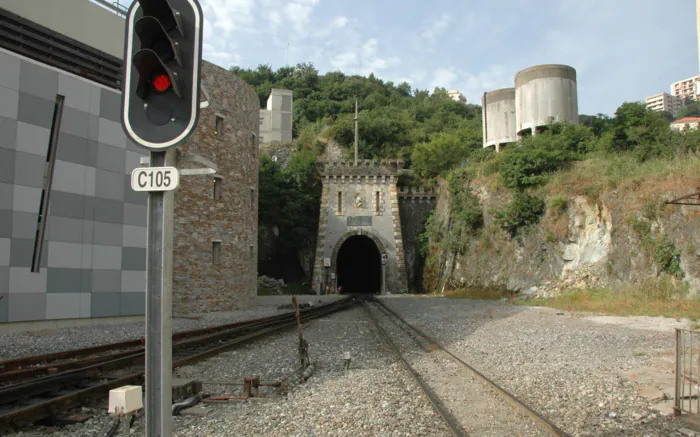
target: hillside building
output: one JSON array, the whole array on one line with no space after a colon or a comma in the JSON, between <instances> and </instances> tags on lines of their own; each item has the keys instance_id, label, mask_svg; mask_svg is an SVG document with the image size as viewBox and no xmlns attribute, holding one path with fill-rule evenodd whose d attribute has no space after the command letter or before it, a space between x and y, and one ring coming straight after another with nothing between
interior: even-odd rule
<instances>
[{"instance_id":1,"label":"hillside building","mask_svg":"<svg viewBox=\"0 0 700 437\"><path fill-rule=\"evenodd\" d=\"M692 130L697 130L700 123L700 117L685 117L671 123L670 128L677 131Z\"/></svg>"},{"instance_id":2,"label":"hillside building","mask_svg":"<svg viewBox=\"0 0 700 437\"><path fill-rule=\"evenodd\" d=\"M664 92L646 97L645 101L647 109L659 112L669 112L673 117L677 117L683 105L683 99Z\"/></svg>"},{"instance_id":3,"label":"hillside building","mask_svg":"<svg viewBox=\"0 0 700 437\"><path fill-rule=\"evenodd\" d=\"M292 143L293 90L279 89L273 88L269 97L268 97L266 109L261 109L259 122L260 138L261 144L284 143Z\"/></svg>"},{"instance_id":4,"label":"hillside building","mask_svg":"<svg viewBox=\"0 0 700 437\"><path fill-rule=\"evenodd\" d=\"M448 90L448 96L453 100L464 104L468 103L466 98L460 91L456 90Z\"/></svg>"},{"instance_id":5,"label":"hillside building","mask_svg":"<svg viewBox=\"0 0 700 437\"><path fill-rule=\"evenodd\" d=\"M683 99L689 99L695 102L700 101L700 75L672 83L670 87L671 95Z\"/></svg>"}]
</instances>

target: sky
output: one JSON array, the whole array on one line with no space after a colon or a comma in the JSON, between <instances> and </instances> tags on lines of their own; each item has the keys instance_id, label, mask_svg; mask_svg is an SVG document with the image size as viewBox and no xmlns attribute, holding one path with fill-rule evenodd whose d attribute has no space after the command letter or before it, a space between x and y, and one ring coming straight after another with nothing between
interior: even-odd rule
<instances>
[{"instance_id":1,"label":"sky","mask_svg":"<svg viewBox=\"0 0 700 437\"><path fill-rule=\"evenodd\" d=\"M200 0L205 15L204 59L226 68L236 65L249 69L266 63L275 68L310 61L322 73L333 71L364 75L374 73L378 78L396 83L407 81L414 88L431 90L436 87L461 90L470 103L480 104L483 92L513 86L513 78L519 70L538 64L551 63L570 65L577 70L579 110L582 114L613 113L622 102L644 100L645 96L669 90L670 83L699 74L695 1L689 0L457 0Z\"/></svg>"}]
</instances>

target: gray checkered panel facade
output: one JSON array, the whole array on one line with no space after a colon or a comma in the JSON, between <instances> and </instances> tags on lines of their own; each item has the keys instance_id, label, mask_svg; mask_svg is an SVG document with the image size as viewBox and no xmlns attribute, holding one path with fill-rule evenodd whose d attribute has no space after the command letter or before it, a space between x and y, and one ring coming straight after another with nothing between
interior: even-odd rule
<instances>
[{"instance_id":1,"label":"gray checkered panel facade","mask_svg":"<svg viewBox=\"0 0 700 437\"><path fill-rule=\"evenodd\" d=\"M120 96L118 92L0 50L0 297L0 322L135 315L143 315L145 310L146 194L132 192L129 182L130 173L148 152L127 140L120 124ZM39 273L30 272L53 114L57 94L66 97L56 154L47 225Z\"/></svg>"}]
</instances>

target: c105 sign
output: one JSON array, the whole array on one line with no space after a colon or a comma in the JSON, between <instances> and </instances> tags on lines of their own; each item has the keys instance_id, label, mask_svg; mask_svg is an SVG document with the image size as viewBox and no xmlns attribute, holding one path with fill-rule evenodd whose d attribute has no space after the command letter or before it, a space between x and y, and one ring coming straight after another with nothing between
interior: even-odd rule
<instances>
[{"instance_id":1,"label":"c105 sign","mask_svg":"<svg viewBox=\"0 0 700 437\"><path fill-rule=\"evenodd\" d=\"M148 192L155 191L168 191L173 190L179 185L179 171L174 167L146 167L142 168L137 168L132 171L131 182L131 186L134 191L144 191Z\"/></svg>"}]
</instances>

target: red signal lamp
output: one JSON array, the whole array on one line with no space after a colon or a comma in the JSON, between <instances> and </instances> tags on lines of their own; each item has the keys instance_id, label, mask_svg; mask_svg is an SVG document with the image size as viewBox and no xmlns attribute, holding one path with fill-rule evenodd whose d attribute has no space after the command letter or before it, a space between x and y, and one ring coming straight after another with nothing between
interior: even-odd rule
<instances>
[{"instance_id":1,"label":"red signal lamp","mask_svg":"<svg viewBox=\"0 0 700 437\"><path fill-rule=\"evenodd\" d=\"M157 73L152 81L154 89L158 92L163 92L167 90L171 87L171 81L168 75L164 73Z\"/></svg>"}]
</instances>

